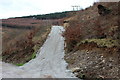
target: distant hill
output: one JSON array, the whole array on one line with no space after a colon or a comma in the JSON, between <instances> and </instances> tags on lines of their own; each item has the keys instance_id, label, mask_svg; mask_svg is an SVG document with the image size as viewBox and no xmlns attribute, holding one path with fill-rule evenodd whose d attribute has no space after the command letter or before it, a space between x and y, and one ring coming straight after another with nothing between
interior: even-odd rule
<instances>
[{"instance_id":1,"label":"distant hill","mask_svg":"<svg viewBox=\"0 0 120 80\"><path fill-rule=\"evenodd\" d=\"M50 19L59 19L67 17L70 17L71 12L73 14L77 12L75 11L66 11L64 12L59 12L47 14L37 15L33 15L20 17L14 17L17 18L31 18L43 20Z\"/></svg>"}]
</instances>

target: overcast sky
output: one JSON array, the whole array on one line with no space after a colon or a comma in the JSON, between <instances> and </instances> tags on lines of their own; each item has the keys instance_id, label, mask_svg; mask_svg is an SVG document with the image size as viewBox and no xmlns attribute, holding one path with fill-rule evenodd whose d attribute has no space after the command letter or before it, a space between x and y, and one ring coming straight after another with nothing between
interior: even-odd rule
<instances>
[{"instance_id":1,"label":"overcast sky","mask_svg":"<svg viewBox=\"0 0 120 80\"><path fill-rule=\"evenodd\" d=\"M0 19L3 18L16 17L29 15L44 14L57 12L68 11L72 10L72 7L71 6L77 5L82 7L80 8L85 8L93 4L95 0L0 0Z\"/></svg>"}]
</instances>

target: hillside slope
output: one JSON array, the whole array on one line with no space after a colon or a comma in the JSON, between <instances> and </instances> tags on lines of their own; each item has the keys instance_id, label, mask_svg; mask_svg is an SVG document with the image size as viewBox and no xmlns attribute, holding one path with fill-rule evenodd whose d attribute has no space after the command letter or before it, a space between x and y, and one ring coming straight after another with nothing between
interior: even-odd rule
<instances>
[{"instance_id":1,"label":"hillside slope","mask_svg":"<svg viewBox=\"0 0 120 80\"><path fill-rule=\"evenodd\" d=\"M2 22L2 45L3 43L2 48L2 61L8 63L12 63L16 65L22 65L30 60L35 57L37 51L42 45L46 39L47 36L50 31L51 27L51 24L55 21L50 21L46 20L46 21L39 20L26 18L19 18L21 19L15 18L17 19L13 18L15 19L3 19Z\"/></svg>"},{"instance_id":2,"label":"hillside slope","mask_svg":"<svg viewBox=\"0 0 120 80\"><path fill-rule=\"evenodd\" d=\"M77 77L82 78L119 78L120 75L118 74L119 70L119 62L120 46L119 40L120 42L120 30L118 16L119 16L118 11L119 3L115 2L113 3L96 3L92 6L84 10L79 11L76 15L65 20L67 22L63 25L66 29L65 33L63 35L65 38L66 44L65 51L66 49L66 54L65 58L68 63L69 63L68 68L73 70L73 73L76 74ZM99 5L105 6L106 10L107 10L111 12L107 13L104 15L99 14L98 4Z\"/></svg>"}]
</instances>

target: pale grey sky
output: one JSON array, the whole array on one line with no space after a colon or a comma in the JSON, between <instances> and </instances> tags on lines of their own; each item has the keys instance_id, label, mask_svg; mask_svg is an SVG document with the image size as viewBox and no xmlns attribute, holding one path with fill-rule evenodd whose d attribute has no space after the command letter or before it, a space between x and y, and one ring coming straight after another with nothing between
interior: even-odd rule
<instances>
[{"instance_id":1,"label":"pale grey sky","mask_svg":"<svg viewBox=\"0 0 120 80\"><path fill-rule=\"evenodd\" d=\"M3 18L15 17L24 16L33 15L40 14L44 14L57 12L68 11L72 10L72 7L70 6L77 5L81 6L81 8L85 8L93 4L95 0L0 0L0 19Z\"/></svg>"}]
</instances>

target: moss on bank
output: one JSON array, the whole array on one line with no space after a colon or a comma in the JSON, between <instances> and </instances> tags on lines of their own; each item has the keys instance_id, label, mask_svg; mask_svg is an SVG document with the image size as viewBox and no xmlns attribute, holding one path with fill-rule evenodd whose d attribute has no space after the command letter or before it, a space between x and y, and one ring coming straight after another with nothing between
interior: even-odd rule
<instances>
[{"instance_id":1,"label":"moss on bank","mask_svg":"<svg viewBox=\"0 0 120 80\"><path fill-rule=\"evenodd\" d=\"M79 46L81 44L88 43L92 43L90 42L96 43L98 47L105 47L109 48L117 46L119 46L118 41L117 40L109 39L105 39L107 38L103 39L87 39L82 41L77 45Z\"/></svg>"}]
</instances>

